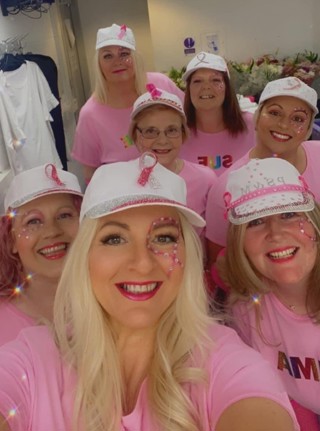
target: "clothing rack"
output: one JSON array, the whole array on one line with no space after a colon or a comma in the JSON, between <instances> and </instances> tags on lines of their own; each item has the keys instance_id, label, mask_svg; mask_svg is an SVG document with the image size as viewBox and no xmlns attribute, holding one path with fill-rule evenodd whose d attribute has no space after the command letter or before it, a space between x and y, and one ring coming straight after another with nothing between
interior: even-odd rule
<instances>
[{"instance_id":1,"label":"clothing rack","mask_svg":"<svg viewBox=\"0 0 320 431\"><path fill-rule=\"evenodd\" d=\"M5 40L0 41L0 60L6 53L17 54L22 54L23 52L23 47L24 49L22 42L28 35L28 33L26 33L26 34L5 39Z\"/></svg>"}]
</instances>

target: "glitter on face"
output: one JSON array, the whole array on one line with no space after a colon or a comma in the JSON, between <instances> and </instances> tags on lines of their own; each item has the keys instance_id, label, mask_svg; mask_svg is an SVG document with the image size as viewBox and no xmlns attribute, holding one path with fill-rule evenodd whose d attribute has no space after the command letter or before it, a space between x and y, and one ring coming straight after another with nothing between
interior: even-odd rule
<instances>
[{"instance_id":1,"label":"glitter on face","mask_svg":"<svg viewBox=\"0 0 320 431\"><path fill-rule=\"evenodd\" d=\"M302 217L299 221L299 224L300 232L312 241L317 241L317 240L316 236L312 236L307 233L305 229L304 223L307 221L308 223L312 223L310 221L303 218Z\"/></svg>"},{"instance_id":2,"label":"glitter on face","mask_svg":"<svg viewBox=\"0 0 320 431\"><path fill-rule=\"evenodd\" d=\"M183 267L183 264L180 259L178 255L178 246L181 236L180 225L178 221L173 218L169 217L162 217L159 219L154 221L151 226L147 236L147 246L155 255L170 259L171 260L171 264L168 270L168 276L173 271L175 266L179 266Z\"/></svg>"}]
</instances>

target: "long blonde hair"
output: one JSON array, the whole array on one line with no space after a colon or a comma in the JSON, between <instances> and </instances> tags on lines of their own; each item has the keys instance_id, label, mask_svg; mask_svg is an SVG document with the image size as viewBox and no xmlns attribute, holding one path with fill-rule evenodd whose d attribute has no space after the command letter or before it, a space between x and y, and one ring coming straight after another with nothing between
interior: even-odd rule
<instances>
[{"instance_id":1,"label":"long blonde hair","mask_svg":"<svg viewBox=\"0 0 320 431\"><path fill-rule=\"evenodd\" d=\"M220 276L223 280L231 289L229 300L230 304L232 304L239 300L250 301L256 296L264 295L272 289L265 283L261 274L253 266L244 251L244 235L248 224L238 225L229 224L227 238L226 256L218 259L217 268ZM315 265L310 275L309 280L306 301L306 306L309 315L316 323L320 323L320 208L318 204L315 204L315 208L311 211L304 214L314 226L316 233L316 238L317 256Z\"/></svg>"},{"instance_id":2,"label":"long blonde hair","mask_svg":"<svg viewBox=\"0 0 320 431\"><path fill-rule=\"evenodd\" d=\"M108 103L108 98L106 82L105 78L101 70L99 59L99 50L96 50L94 58L94 87L93 96L99 103L106 104ZM131 56L133 61L133 65L135 73L135 89L139 97L141 95L145 92L147 81L147 76L144 67L143 61L141 55L135 51L131 51Z\"/></svg>"},{"instance_id":3,"label":"long blonde hair","mask_svg":"<svg viewBox=\"0 0 320 431\"><path fill-rule=\"evenodd\" d=\"M77 382L73 418L74 431L78 429L81 422L83 431L114 431L119 429L122 413L123 387L116 344L107 313L102 308L95 297L91 285L88 267L88 253L97 228L97 220L85 219L81 226L77 237L69 253L57 292L54 309L55 339L64 358L77 371ZM205 384L207 376L201 368L212 342L208 337L208 327L214 322L209 315L207 298L203 280L202 251L198 237L188 222L180 215L186 253L185 268L181 288L175 301L163 315L158 324L153 357L148 378L148 391L149 409L160 431L197 431L202 428L200 415L181 386L185 383ZM192 356L196 349L200 354L196 364Z\"/></svg>"}]
</instances>

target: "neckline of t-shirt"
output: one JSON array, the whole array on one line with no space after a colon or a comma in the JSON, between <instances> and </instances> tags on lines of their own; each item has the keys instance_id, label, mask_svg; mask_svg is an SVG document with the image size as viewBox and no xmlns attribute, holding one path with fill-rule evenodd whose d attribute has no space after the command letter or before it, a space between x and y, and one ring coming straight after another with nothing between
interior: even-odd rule
<instances>
[{"instance_id":1,"label":"neckline of t-shirt","mask_svg":"<svg viewBox=\"0 0 320 431\"><path fill-rule=\"evenodd\" d=\"M23 318L32 324L35 324L35 322L33 318L21 310L14 304L13 304L11 300L1 300L1 303L5 303L6 301L6 304L11 311L18 316Z\"/></svg>"},{"instance_id":2,"label":"neckline of t-shirt","mask_svg":"<svg viewBox=\"0 0 320 431\"><path fill-rule=\"evenodd\" d=\"M273 292L270 292L269 294L272 302L275 307L282 313L285 313L289 318L301 321L307 321L311 318L307 315L303 315L297 314L292 310L291 310L283 304Z\"/></svg>"}]
</instances>

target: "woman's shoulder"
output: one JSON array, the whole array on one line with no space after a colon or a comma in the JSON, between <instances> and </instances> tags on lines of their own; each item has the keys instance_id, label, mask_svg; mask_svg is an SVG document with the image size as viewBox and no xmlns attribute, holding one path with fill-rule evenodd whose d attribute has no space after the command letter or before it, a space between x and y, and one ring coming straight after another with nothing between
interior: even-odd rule
<instances>
[{"instance_id":1,"label":"woman's shoulder","mask_svg":"<svg viewBox=\"0 0 320 431\"><path fill-rule=\"evenodd\" d=\"M209 167L204 165L188 161L189 160L183 160L184 162L184 170L189 173L196 175L200 175L202 179L203 178L207 178L209 181L214 182L217 180L217 176L215 172Z\"/></svg>"}]
</instances>

